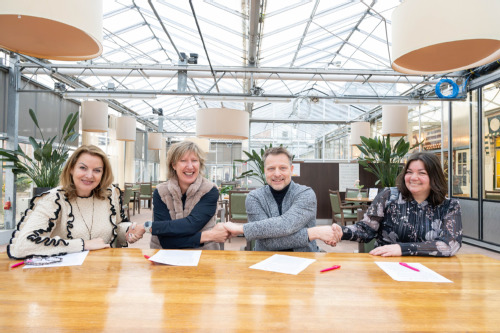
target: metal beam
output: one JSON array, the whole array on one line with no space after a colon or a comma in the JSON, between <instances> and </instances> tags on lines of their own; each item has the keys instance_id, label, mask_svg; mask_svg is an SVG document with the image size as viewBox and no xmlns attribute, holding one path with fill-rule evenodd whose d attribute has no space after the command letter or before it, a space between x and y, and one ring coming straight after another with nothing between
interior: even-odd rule
<instances>
[{"instance_id":1,"label":"metal beam","mask_svg":"<svg viewBox=\"0 0 500 333\"><path fill-rule=\"evenodd\" d=\"M260 19L260 0L251 0L250 4L249 21L250 24L249 29L249 37L248 35L249 40L248 61L249 65L254 66L257 62L256 55L257 57L257 46L259 37L258 34L258 30Z\"/></svg>"}]
</instances>

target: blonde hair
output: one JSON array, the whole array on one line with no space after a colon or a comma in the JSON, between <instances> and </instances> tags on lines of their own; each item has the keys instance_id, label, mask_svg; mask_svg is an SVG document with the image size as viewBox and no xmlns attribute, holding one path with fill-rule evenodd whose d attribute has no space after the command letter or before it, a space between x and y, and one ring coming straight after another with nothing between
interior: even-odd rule
<instances>
[{"instance_id":1,"label":"blonde hair","mask_svg":"<svg viewBox=\"0 0 500 333\"><path fill-rule=\"evenodd\" d=\"M167 179L177 178L176 172L172 165L176 164L186 153L192 152L196 155L198 159L200 164L199 169L199 174L202 175L205 167L205 159L204 154L197 144L193 142L189 141L183 141L172 145L168 151L167 156L167 164L168 168L167 173Z\"/></svg>"},{"instance_id":2,"label":"blonde hair","mask_svg":"<svg viewBox=\"0 0 500 333\"><path fill-rule=\"evenodd\" d=\"M97 199L104 199L109 197L108 188L113 183L113 176L110 163L105 153L99 148L93 145L82 145L72 154L66 163L60 176L60 183L69 200L77 197L76 189L71 172L74 168L79 157L84 153L100 157L103 163L103 171L101 180L97 187L91 192Z\"/></svg>"}]
</instances>

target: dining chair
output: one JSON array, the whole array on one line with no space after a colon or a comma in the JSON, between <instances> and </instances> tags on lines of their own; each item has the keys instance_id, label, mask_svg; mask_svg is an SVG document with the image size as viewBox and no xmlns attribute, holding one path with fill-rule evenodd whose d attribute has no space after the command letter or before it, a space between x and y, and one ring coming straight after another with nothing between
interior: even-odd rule
<instances>
[{"instance_id":1,"label":"dining chair","mask_svg":"<svg viewBox=\"0 0 500 333\"><path fill-rule=\"evenodd\" d=\"M342 205L342 203L339 191L329 190L330 201L332 210L332 222L339 222L345 226L348 221L354 222L357 221L357 214L350 212L352 207Z\"/></svg>"},{"instance_id":2,"label":"dining chair","mask_svg":"<svg viewBox=\"0 0 500 333\"><path fill-rule=\"evenodd\" d=\"M357 198L359 192L360 193L361 193L362 198L367 198L368 196L368 190L366 189L359 189L361 190L350 188L346 188L345 194L345 198ZM362 204L356 202L352 202L344 201L341 205L347 206L351 209L351 213L355 213L357 208L363 208Z\"/></svg>"},{"instance_id":3,"label":"dining chair","mask_svg":"<svg viewBox=\"0 0 500 333\"><path fill-rule=\"evenodd\" d=\"M147 201L148 203L148 208L152 210L152 187L151 182L140 183L140 187L138 199L138 212L140 215L140 209L142 200L143 201Z\"/></svg>"},{"instance_id":4,"label":"dining chair","mask_svg":"<svg viewBox=\"0 0 500 333\"><path fill-rule=\"evenodd\" d=\"M248 219L246 211L245 202L247 196L249 192L248 190L236 191L231 190L229 193L229 200L228 204L229 208L229 221L237 223L247 223ZM244 250L252 250L253 246L252 242L248 241L246 246Z\"/></svg>"},{"instance_id":5,"label":"dining chair","mask_svg":"<svg viewBox=\"0 0 500 333\"><path fill-rule=\"evenodd\" d=\"M122 205L123 208L126 209L128 218L130 221L130 205L131 199L134 195L132 188L128 187L130 188L125 188L125 191L123 192ZM135 210L134 213L135 215Z\"/></svg>"}]
</instances>

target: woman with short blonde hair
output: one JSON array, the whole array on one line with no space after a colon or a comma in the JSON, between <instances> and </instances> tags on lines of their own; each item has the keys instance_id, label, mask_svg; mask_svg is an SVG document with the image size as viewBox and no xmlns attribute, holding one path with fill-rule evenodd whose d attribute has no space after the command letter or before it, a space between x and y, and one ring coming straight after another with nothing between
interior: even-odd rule
<instances>
[{"instance_id":1,"label":"woman with short blonde hair","mask_svg":"<svg viewBox=\"0 0 500 333\"><path fill-rule=\"evenodd\" d=\"M134 231L140 238L144 232L152 232L151 243L151 248L177 249L182 248L198 248L214 250L221 249L218 243L222 243L229 237L229 232L220 224L216 224L216 212L219 193L216 185L212 183L202 176L205 165L205 161L202 151L194 142L184 141L172 145L169 150L167 156L168 173L166 182L158 185L153 195L153 204L154 222L148 221L142 225L138 225Z\"/></svg>"}]
</instances>

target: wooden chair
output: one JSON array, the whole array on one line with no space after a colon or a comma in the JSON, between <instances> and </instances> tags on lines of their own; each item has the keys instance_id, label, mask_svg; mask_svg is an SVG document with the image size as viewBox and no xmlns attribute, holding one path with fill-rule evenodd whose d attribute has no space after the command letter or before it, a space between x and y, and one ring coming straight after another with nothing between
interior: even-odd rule
<instances>
[{"instance_id":1,"label":"wooden chair","mask_svg":"<svg viewBox=\"0 0 500 333\"><path fill-rule=\"evenodd\" d=\"M149 209L152 209L152 187L151 182L147 182L145 183L141 183L140 186L139 194L138 199L138 212L140 215L140 211L141 203L143 200L148 202L148 205Z\"/></svg>"},{"instance_id":2,"label":"wooden chair","mask_svg":"<svg viewBox=\"0 0 500 333\"><path fill-rule=\"evenodd\" d=\"M368 196L368 191L367 189L363 189L359 190L358 189L346 188L345 194L345 198L357 198L359 192L363 198L367 198ZM360 204L355 202L350 202L344 201L343 204L345 206L350 206L351 210L351 213L355 213L357 208L363 208L363 205Z\"/></svg>"},{"instance_id":3,"label":"wooden chair","mask_svg":"<svg viewBox=\"0 0 500 333\"><path fill-rule=\"evenodd\" d=\"M229 221L237 223L247 223L248 221L247 213L246 212L245 201L249 191L245 190L239 191L235 191L231 190L229 193L229 204L228 202L229 210ZM244 250L253 250L253 244L247 240L247 244Z\"/></svg>"},{"instance_id":4,"label":"wooden chair","mask_svg":"<svg viewBox=\"0 0 500 333\"><path fill-rule=\"evenodd\" d=\"M244 223L248 222L246 210L245 203L246 198L249 191L229 191L229 221L239 223Z\"/></svg>"},{"instance_id":5,"label":"wooden chair","mask_svg":"<svg viewBox=\"0 0 500 333\"><path fill-rule=\"evenodd\" d=\"M126 208L128 220L130 220L130 202L134 195L132 188L125 188L125 191L123 192L122 205L125 210ZM133 208L135 215L135 202Z\"/></svg>"},{"instance_id":6,"label":"wooden chair","mask_svg":"<svg viewBox=\"0 0 500 333\"><path fill-rule=\"evenodd\" d=\"M357 221L357 214L350 212L351 208L350 206L346 206L342 205L341 199L339 191L329 190L330 201L332 210L332 222L339 222L345 226L348 221L354 222Z\"/></svg>"}]
</instances>

